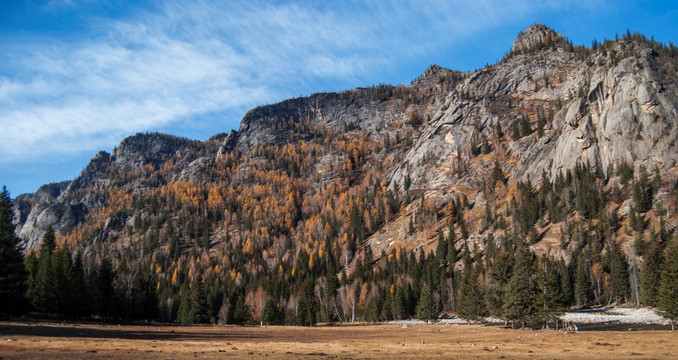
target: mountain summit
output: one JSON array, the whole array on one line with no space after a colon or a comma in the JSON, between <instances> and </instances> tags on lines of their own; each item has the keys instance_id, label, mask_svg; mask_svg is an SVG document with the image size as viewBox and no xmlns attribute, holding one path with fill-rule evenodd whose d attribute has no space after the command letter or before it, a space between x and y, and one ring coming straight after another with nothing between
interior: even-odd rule
<instances>
[{"instance_id":1,"label":"mountain summit","mask_svg":"<svg viewBox=\"0 0 678 360\"><path fill-rule=\"evenodd\" d=\"M557 41L562 41L563 39L560 35L548 27L542 24L534 24L529 27L520 33L514 41L511 51L512 53L525 52L536 48L545 46Z\"/></svg>"}]
</instances>

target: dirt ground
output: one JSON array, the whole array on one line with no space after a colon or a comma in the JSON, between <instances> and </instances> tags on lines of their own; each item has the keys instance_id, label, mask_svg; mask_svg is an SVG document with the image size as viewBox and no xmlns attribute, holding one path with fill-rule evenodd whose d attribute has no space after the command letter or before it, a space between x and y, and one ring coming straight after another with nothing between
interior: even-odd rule
<instances>
[{"instance_id":1,"label":"dirt ground","mask_svg":"<svg viewBox=\"0 0 678 360\"><path fill-rule=\"evenodd\" d=\"M156 326L145 326L0 322L0 359L193 359L197 358L214 359L266 358L273 359L303 358L314 359L402 359L409 358L520 359L625 359L676 358L678 354L678 333L664 330L620 331L587 331L580 333L568 333L544 330L514 330L482 325L426 325L406 327L389 325L302 327Z\"/></svg>"}]
</instances>

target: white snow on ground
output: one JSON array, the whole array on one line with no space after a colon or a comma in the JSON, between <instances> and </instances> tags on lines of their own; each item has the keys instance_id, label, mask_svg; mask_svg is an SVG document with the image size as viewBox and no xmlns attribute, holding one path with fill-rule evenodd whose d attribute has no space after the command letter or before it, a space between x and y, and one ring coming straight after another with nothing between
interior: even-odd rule
<instances>
[{"instance_id":1,"label":"white snow on ground","mask_svg":"<svg viewBox=\"0 0 678 360\"><path fill-rule=\"evenodd\" d=\"M646 308L629 308L615 307L612 308L581 310L574 312L569 312L559 317L562 320L577 323L587 323L591 324L600 323L644 324L655 324L666 325L670 322L654 311Z\"/></svg>"},{"instance_id":2,"label":"white snow on ground","mask_svg":"<svg viewBox=\"0 0 678 360\"><path fill-rule=\"evenodd\" d=\"M632 308L615 307L611 308L589 309L568 312L558 317L563 321L582 324L584 323L591 324L619 323L624 324L653 324L666 325L670 324L668 320L659 315L655 311L645 308ZM431 324L439 324L443 325L450 324L467 324L472 323L465 320L460 319L455 316L451 316L437 321L408 320L390 321L383 324L390 325L409 326ZM487 323L503 323L503 320L495 318L487 318L482 322Z\"/></svg>"}]
</instances>

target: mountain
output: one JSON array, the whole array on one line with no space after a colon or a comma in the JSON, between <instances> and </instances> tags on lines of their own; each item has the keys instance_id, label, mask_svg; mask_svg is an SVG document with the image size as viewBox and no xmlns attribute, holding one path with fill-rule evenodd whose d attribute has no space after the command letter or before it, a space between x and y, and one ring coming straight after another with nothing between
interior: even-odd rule
<instances>
[{"instance_id":1,"label":"mountain","mask_svg":"<svg viewBox=\"0 0 678 360\"><path fill-rule=\"evenodd\" d=\"M270 277L265 293L287 304L296 300L294 290L273 290L278 283L295 282L299 272L311 274L317 290L328 272L361 278L351 288L364 303L385 286L384 280L372 283L361 266L387 266L391 260L443 251L466 252L491 264L498 249L527 245L535 255L574 266L585 256L590 279L595 263L603 264L603 273L612 276L608 255L620 250L631 270L644 260L638 247L675 235L678 173L678 53L675 48L654 42L636 33L588 47L574 46L547 26L536 24L521 32L502 61L473 72L453 71L434 65L408 86L382 85L336 93L319 93L253 109L245 115L238 130L201 142L160 134L138 134L124 140L111 154L99 152L75 180L41 187L37 192L15 198L17 229L27 251L36 248L47 226L53 226L60 241L81 252L85 261L94 264L106 256L119 265L141 264L155 273L161 302L168 304L200 273L203 280L247 290L249 306L254 307L260 276ZM590 290L596 301L619 296L608 283L608 290ZM450 271L467 267L456 255L441 266ZM413 281L405 276L396 282L398 288ZM447 303L440 287L436 289L439 303ZM370 283L373 290L358 287Z\"/></svg>"}]
</instances>

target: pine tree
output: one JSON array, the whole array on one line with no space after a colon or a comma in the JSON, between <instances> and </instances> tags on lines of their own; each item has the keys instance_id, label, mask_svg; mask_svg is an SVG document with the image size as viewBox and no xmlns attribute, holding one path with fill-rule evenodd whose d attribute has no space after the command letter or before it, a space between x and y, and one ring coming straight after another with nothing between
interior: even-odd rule
<instances>
[{"instance_id":1,"label":"pine tree","mask_svg":"<svg viewBox=\"0 0 678 360\"><path fill-rule=\"evenodd\" d=\"M561 289L563 296L563 301L566 306L573 303L574 299L573 282L572 283L571 268L565 263L564 259L561 259L558 264L560 276L561 284Z\"/></svg>"},{"instance_id":2,"label":"pine tree","mask_svg":"<svg viewBox=\"0 0 678 360\"><path fill-rule=\"evenodd\" d=\"M663 261L662 250L660 245L658 242L654 242L645 252L643 266L641 276L641 300L643 305L651 307L657 306L657 295L660 282L661 272Z\"/></svg>"},{"instance_id":3,"label":"pine tree","mask_svg":"<svg viewBox=\"0 0 678 360\"><path fill-rule=\"evenodd\" d=\"M177 319L180 323L184 324L188 324L193 323L193 321L190 316L191 309L190 292L188 285L184 284L181 288L179 294L181 295L179 308L177 314Z\"/></svg>"},{"instance_id":4,"label":"pine tree","mask_svg":"<svg viewBox=\"0 0 678 360\"><path fill-rule=\"evenodd\" d=\"M75 308L71 309L74 313L70 314L75 317L83 317L89 313L90 305L85 282L85 277L81 253L78 251L75 256L69 277L69 282L71 286L71 297Z\"/></svg>"},{"instance_id":5,"label":"pine tree","mask_svg":"<svg viewBox=\"0 0 678 360\"><path fill-rule=\"evenodd\" d=\"M70 282L72 266L71 254L66 247L61 247L55 254L53 260L56 284L56 312L59 314L73 316L78 305L73 298L74 291Z\"/></svg>"},{"instance_id":6,"label":"pine tree","mask_svg":"<svg viewBox=\"0 0 678 360\"><path fill-rule=\"evenodd\" d=\"M210 319L209 318L208 313L207 298L205 292L203 283L200 278L196 278L191 286L190 297L190 309L187 315L187 322L192 323L208 323Z\"/></svg>"},{"instance_id":7,"label":"pine tree","mask_svg":"<svg viewBox=\"0 0 678 360\"><path fill-rule=\"evenodd\" d=\"M537 274L539 291L536 298L539 315L544 322L545 329L549 321L555 319L557 320L556 316L561 314L565 307L565 300L562 288L561 276L556 265L547 259L540 259Z\"/></svg>"},{"instance_id":8,"label":"pine tree","mask_svg":"<svg viewBox=\"0 0 678 360\"><path fill-rule=\"evenodd\" d=\"M261 312L260 317L261 321L267 325L272 324L276 322L278 317L278 309L275 303L272 299L268 299L265 304Z\"/></svg>"},{"instance_id":9,"label":"pine tree","mask_svg":"<svg viewBox=\"0 0 678 360\"><path fill-rule=\"evenodd\" d=\"M610 253L610 265L611 287L611 292L613 297L618 304L622 301L626 301L629 296L629 289L630 287L629 282L628 265L624 255L615 243Z\"/></svg>"},{"instance_id":10,"label":"pine tree","mask_svg":"<svg viewBox=\"0 0 678 360\"><path fill-rule=\"evenodd\" d=\"M591 287L591 283L589 279L587 267L587 263L583 256L580 254L577 260L577 264L575 276L574 291L574 296L577 306L582 307L587 306L591 300L592 294Z\"/></svg>"},{"instance_id":11,"label":"pine tree","mask_svg":"<svg viewBox=\"0 0 678 360\"><path fill-rule=\"evenodd\" d=\"M486 311L483 292L478 281L479 272L472 265L468 253L465 253L464 258L465 265L464 269L462 282L459 288L457 311L460 318L473 321L477 321L481 319L486 315Z\"/></svg>"},{"instance_id":12,"label":"pine tree","mask_svg":"<svg viewBox=\"0 0 678 360\"><path fill-rule=\"evenodd\" d=\"M517 252L515 267L511 278L508 283L506 293L506 297L503 308L503 314L506 319L513 322L520 321L523 325L532 319L537 314L536 303L536 299L537 289L535 280L533 264L534 262L534 257L527 248L520 248Z\"/></svg>"},{"instance_id":13,"label":"pine tree","mask_svg":"<svg viewBox=\"0 0 678 360\"><path fill-rule=\"evenodd\" d=\"M490 315L498 317L502 316L502 309L505 297L506 286L511 277L513 268L513 258L509 252L504 251L503 253L497 254L488 267L489 269L487 284L485 292L485 297L487 309Z\"/></svg>"},{"instance_id":14,"label":"pine tree","mask_svg":"<svg viewBox=\"0 0 678 360\"><path fill-rule=\"evenodd\" d=\"M675 327L675 323L678 321L678 245L675 244L667 249L665 260L661 276L658 293L658 306L660 314L671 321L673 331Z\"/></svg>"},{"instance_id":15,"label":"pine tree","mask_svg":"<svg viewBox=\"0 0 678 360\"><path fill-rule=\"evenodd\" d=\"M240 325L244 324L251 319L250 309L245 301L244 296L240 295L235 302L233 312L233 324L237 324Z\"/></svg>"},{"instance_id":16,"label":"pine tree","mask_svg":"<svg viewBox=\"0 0 678 360\"><path fill-rule=\"evenodd\" d=\"M28 274L27 281L27 288L26 297L29 303L32 303L32 299L34 298L34 294L38 267L38 259L35 253L35 251L31 251L26 258L25 267Z\"/></svg>"},{"instance_id":17,"label":"pine tree","mask_svg":"<svg viewBox=\"0 0 678 360\"><path fill-rule=\"evenodd\" d=\"M48 227L45 232L40 247L38 261L33 290L31 288L31 304L39 311L45 313L52 313L56 311L57 299L57 281L53 261L53 253L56 247L55 235L52 228Z\"/></svg>"},{"instance_id":18,"label":"pine tree","mask_svg":"<svg viewBox=\"0 0 678 360\"><path fill-rule=\"evenodd\" d=\"M438 307L435 298L428 288L424 288L421 293L416 309L416 318L422 320L434 320L438 318Z\"/></svg>"},{"instance_id":19,"label":"pine tree","mask_svg":"<svg viewBox=\"0 0 678 360\"><path fill-rule=\"evenodd\" d=\"M20 248L20 240L15 234L14 219L10 195L5 186L0 193L0 315L6 314L11 315L19 314L25 310L24 304L25 304L27 273L25 268L23 255Z\"/></svg>"},{"instance_id":20,"label":"pine tree","mask_svg":"<svg viewBox=\"0 0 678 360\"><path fill-rule=\"evenodd\" d=\"M101 262L96 273L94 292L95 291L94 311L100 316L106 320L115 314L115 309L117 306L117 301L113 285L113 281L115 277L115 273L109 260L106 256Z\"/></svg>"}]
</instances>

